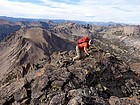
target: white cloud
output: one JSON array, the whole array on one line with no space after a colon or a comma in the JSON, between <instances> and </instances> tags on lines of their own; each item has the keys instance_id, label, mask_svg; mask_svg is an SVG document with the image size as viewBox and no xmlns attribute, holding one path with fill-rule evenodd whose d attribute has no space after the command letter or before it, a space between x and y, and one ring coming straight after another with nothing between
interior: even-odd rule
<instances>
[{"instance_id":1,"label":"white cloud","mask_svg":"<svg viewBox=\"0 0 140 105\"><path fill-rule=\"evenodd\" d=\"M89 4L94 5L140 5L140 1L138 0L81 0L81 3L84 4L91 5Z\"/></svg>"},{"instance_id":2,"label":"white cloud","mask_svg":"<svg viewBox=\"0 0 140 105\"><path fill-rule=\"evenodd\" d=\"M16 2L5 0L1 0L0 7L0 11L1 15L18 17L37 18L46 18L67 19L76 20L95 21L100 21L105 22L112 21L116 22L135 23L139 23L140 25L140 19L137 18L140 17L140 13L138 12L140 9L140 1L136 0L115 0L117 1L111 0L80 0L80 2L73 2L69 4L70 0L62 0L66 2L57 2L50 0L38 0L43 3L38 3L20 2Z\"/></svg>"},{"instance_id":3,"label":"white cloud","mask_svg":"<svg viewBox=\"0 0 140 105\"><path fill-rule=\"evenodd\" d=\"M35 4L31 3L28 3L14 2L6 0L2 0L0 6L0 11L1 15L12 16L22 17L39 18L64 18L73 19L71 18L75 19L79 17L77 16L81 16L79 15L83 13L80 13L80 8L75 5L70 5L65 3L53 2L52 2L48 0L49 1L41 0L42 1L45 3L42 5Z\"/></svg>"},{"instance_id":4,"label":"white cloud","mask_svg":"<svg viewBox=\"0 0 140 105\"><path fill-rule=\"evenodd\" d=\"M0 5L0 11L1 15L5 15L12 16L23 17L21 16L26 17L32 17L33 15L36 16L43 12L46 8L47 9L46 7L37 5L36 4L28 3L13 2L11 2L7 0L3 0Z\"/></svg>"},{"instance_id":5,"label":"white cloud","mask_svg":"<svg viewBox=\"0 0 140 105\"><path fill-rule=\"evenodd\" d=\"M135 22L132 17L136 17L140 16L140 14L138 12L140 9L140 5L137 5L140 4L140 2L139 0L136 4L136 1L135 0L131 1L133 0L128 1L124 0L116 0L118 1L110 0L92 0L94 1L88 0L82 0L81 5L83 5L86 9L85 16L90 16L95 18L92 18L96 21L109 21L122 22L129 23L133 22L134 23L139 23L140 25L140 20ZM129 17L130 19L130 16L132 20L128 19ZM127 18L128 20L127 22Z\"/></svg>"}]
</instances>

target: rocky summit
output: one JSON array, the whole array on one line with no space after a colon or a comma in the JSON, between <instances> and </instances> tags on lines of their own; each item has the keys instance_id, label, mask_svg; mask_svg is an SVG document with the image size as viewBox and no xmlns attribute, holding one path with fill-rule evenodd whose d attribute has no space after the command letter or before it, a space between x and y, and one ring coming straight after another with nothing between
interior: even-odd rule
<instances>
[{"instance_id":1,"label":"rocky summit","mask_svg":"<svg viewBox=\"0 0 140 105\"><path fill-rule=\"evenodd\" d=\"M139 85L140 81L139 76L132 71L130 67L126 63L119 59L114 55L112 55L101 50L97 50L93 48L91 48L90 56L84 58L78 61L72 62L71 58L75 55L74 51L67 52L69 51L54 53L51 56L51 62L43 67L32 71L28 73L22 77L16 77L16 79L10 82L5 83L1 86L0 91L0 104L7 105L45 105L129 105L127 104L134 105L139 105L140 86ZM30 65L26 65L22 70L29 70Z\"/></svg>"},{"instance_id":2,"label":"rocky summit","mask_svg":"<svg viewBox=\"0 0 140 105\"><path fill-rule=\"evenodd\" d=\"M110 36L107 34L111 31L106 28L102 29L103 27L82 26L71 23L66 23L59 26L56 26L49 30L44 28L38 27L21 28L21 29L13 33L0 43L0 105L140 105L140 76L139 69L140 71L139 53L139 49L136 49L137 55L128 51L134 51L134 49L138 43L138 42L133 46L129 45L125 47L123 46L130 41L125 38L121 35L116 37L112 35ZM97 47L91 46L89 50L90 55L83 58L79 60L73 61L72 59L75 55L76 57L74 40L80 37L74 35L79 33L83 35L84 33L88 35L95 38L94 45ZM115 28L108 28L113 30ZM72 35L72 39L70 35Z\"/></svg>"}]
</instances>

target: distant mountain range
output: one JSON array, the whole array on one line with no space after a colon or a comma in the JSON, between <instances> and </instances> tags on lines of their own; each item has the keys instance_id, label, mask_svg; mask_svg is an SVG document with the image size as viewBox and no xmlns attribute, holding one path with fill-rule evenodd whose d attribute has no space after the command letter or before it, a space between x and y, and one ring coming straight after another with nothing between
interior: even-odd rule
<instances>
[{"instance_id":1,"label":"distant mountain range","mask_svg":"<svg viewBox=\"0 0 140 105\"><path fill-rule=\"evenodd\" d=\"M91 27L98 26L102 26L100 27L105 26L105 27L112 26L127 26L127 24L111 22L90 22L84 21L72 20L56 19L50 19L52 20L46 19L40 19L24 18L17 18L4 16L0 16L0 41L2 40L8 35L12 33L17 31L22 28L37 27L39 27L45 29L51 29L55 27L55 30L53 31L60 32L61 34L60 36L64 36L62 37L66 36L61 33L61 31L66 34L70 36L72 35L70 34L77 35L83 35L88 34L89 36L90 32L89 33L87 29L89 29L93 31L96 31ZM72 26L76 27L73 29L69 28L71 27L70 23L72 23L76 24L71 26L74 27ZM103 28L99 29L102 30L102 29ZM81 30L78 29L80 28ZM81 31L82 30L84 31Z\"/></svg>"},{"instance_id":2,"label":"distant mountain range","mask_svg":"<svg viewBox=\"0 0 140 105\"><path fill-rule=\"evenodd\" d=\"M1 19L7 20L12 22L25 21L34 22L40 20L42 19L32 19L26 18L28 19L24 18L17 18L4 16L0 16L0 20Z\"/></svg>"},{"instance_id":3,"label":"distant mountain range","mask_svg":"<svg viewBox=\"0 0 140 105\"><path fill-rule=\"evenodd\" d=\"M55 23L60 24L66 22L73 22L77 24L92 24L100 26L117 26L120 25L118 26L123 25L128 25L123 23L108 22L92 22L84 21L72 20L58 19L39 19L25 18L17 18L4 16L0 16L0 19L4 19L12 22L27 21L30 22L43 21L50 20L54 22Z\"/></svg>"}]
</instances>

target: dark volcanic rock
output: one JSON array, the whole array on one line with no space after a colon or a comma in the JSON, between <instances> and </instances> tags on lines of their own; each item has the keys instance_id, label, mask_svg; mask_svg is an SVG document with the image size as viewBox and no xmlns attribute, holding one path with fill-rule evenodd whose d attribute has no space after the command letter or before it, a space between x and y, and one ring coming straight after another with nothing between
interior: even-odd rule
<instances>
[{"instance_id":1,"label":"dark volcanic rock","mask_svg":"<svg viewBox=\"0 0 140 105\"><path fill-rule=\"evenodd\" d=\"M39 69L36 71L32 71L28 73L22 78L18 81L12 82L10 84L6 84L2 87L0 89L1 104L11 104L9 103L18 104L22 103L27 104L36 104L40 105L44 104L49 105L76 105L80 104L89 105L127 105L125 104L139 105L140 88L139 79L135 73L133 73L126 63L118 59L113 55L107 56L106 52L99 52L93 51L90 56L78 61L74 62L66 62L66 60L72 61L70 55L74 56L73 52L67 52L55 53L51 56L53 57L57 55L54 62L53 59L50 64L46 64L43 68ZM64 57L64 59L61 59L61 64L58 63L61 57Z\"/></svg>"}]
</instances>

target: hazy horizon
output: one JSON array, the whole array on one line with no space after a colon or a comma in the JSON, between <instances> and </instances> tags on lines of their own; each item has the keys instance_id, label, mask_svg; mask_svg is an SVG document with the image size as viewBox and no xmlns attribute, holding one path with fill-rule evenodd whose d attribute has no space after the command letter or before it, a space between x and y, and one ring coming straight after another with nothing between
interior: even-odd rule
<instances>
[{"instance_id":1,"label":"hazy horizon","mask_svg":"<svg viewBox=\"0 0 140 105\"><path fill-rule=\"evenodd\" d=\"M101 0L103 1L95 0L1 0L0 6L0 10L1 16L13 17L18 18L23 18L42 19L55 19L74 20L82 21L95 22L114 22L119 23L136 24L140 24L140 13L137 12L140 10L140 1L138 0L128 0L130 1L124 0L120 0L116 1L112 0Z\"/></svg>"}]
</instances>

